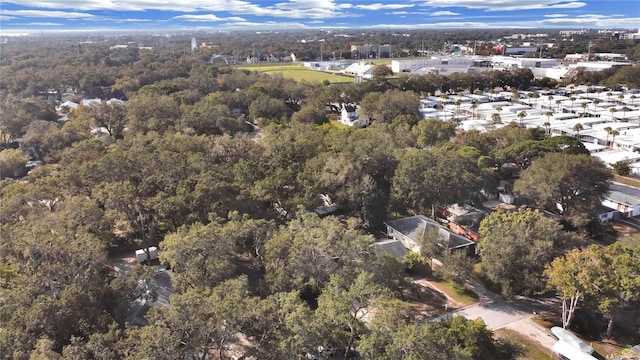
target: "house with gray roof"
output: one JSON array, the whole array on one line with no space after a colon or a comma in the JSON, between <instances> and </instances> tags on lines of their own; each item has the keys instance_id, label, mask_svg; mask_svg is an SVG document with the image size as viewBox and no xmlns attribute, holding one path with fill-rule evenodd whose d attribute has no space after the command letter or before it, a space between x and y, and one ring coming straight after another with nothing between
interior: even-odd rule
<instances>
[{"instance_id":1,"label":"house with gray roof","mask_svg":"<svg viewBox=\"0 0 640 360\"><path fill-rule=\"evenodd\" d=\"M423 215L417 215L388 221L385 224L387 228L387 234L389 239L394 239L400 241L406 248L415 252L420 252L420 241L426 230L435 229L438 233L438 244L445 249L451 250L458 249L465 249L476 244L471 240L454 233L439 223Z\"/></svg>"}]
</instances>

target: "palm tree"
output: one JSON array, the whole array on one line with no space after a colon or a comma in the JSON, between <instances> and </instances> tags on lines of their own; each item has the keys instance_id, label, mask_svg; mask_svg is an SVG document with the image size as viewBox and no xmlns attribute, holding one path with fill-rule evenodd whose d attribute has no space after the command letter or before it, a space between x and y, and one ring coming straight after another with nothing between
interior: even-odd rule
<instances>
[{"instance_id":1,"label":"palm tree","mask_svg":"<svg viewBox=\"0 0 640 360\"><path fill-rule=\"evenodd\" d=\"M605 147L608 147L609 145L608 140L609 136L611 133L613 129L610 127L605 127L603 130L607 132L607 136L606 140Z\"/></svg>"},{"instance_id":2,"label":"palm tree","mask_svg":"<svg viewBox=\"0 0 640 360\"><path fill-rule=\"evenodd\" d=\"M472 106L471 104L472 113L472 117L475 118L475 110L476 110L478 106L478 102L477 101L473 101Z\"/></svg>"},{"instance_id":3,"label":"palm tree","mask_svg":"<svg viewBox=\"0 0 640 360\"><path fill-rule=\"evenodd\" d=\"M611 96L613 95L612 92L607 92L607 98L610 103L611 100Z\"/></svg>"},{"instance_id":4,"label":"palm tree","mask_svg":"<svg viewBox=\"0 0 640 360\"><path fill-rule=\"evenodd\" d=\"M492 123L495 124L501 123L501 118L499 113L493 113L492 116Z\"/></svg>"},{"instance_id":5,"label":"palm tree","mask_svg":"<svg viewBox=\"0 0 640 360\"><path fill-rule=\"evenodd\" d=\"M553 111L548 111L543 114L547 117L547 121L549 121L551 116L554 114Z\"/></svg>"},{"instance_id":6,"label":"palm tree","mask_svg":"<svg viewBox=\"0 0 640 360\"><path fill-rule=\"evenodd\" d=\"M638 98L634 95L631 95L630 98L632 100L632 104L633 106L636 98Z\"/></svg>"},{"instance_id":7,"label":"palm tree","mask_svg":"<svg viewBox=\"0 0 640 360\"><path fill-rule=\"evenodd\" d=\"M560 104L563 102L560 100L556 100L555 103L557 106L557 110L558 112L560 108Z\"/></svg>"},{"instance_id":8,"label":"palm tree","mask_svg":"<svg viewBox=\"0 0 640 360\"><path fill-rule=\"evenodd\" d=\"M461 104L462 104L462 101L459 99L454 102L456 103L454 103L457 108L457 113L459 113Z\"/></svg>"},{"instance_id":9,"label":"palm tree","mask_svg":"<svg viewBox=\"0 0 640 360\"><path fill-rule=\"evenodd\" d=\"M608 110L611 112L611 121L613 122L614 113L617 111L615 107L612 107Z\"/></svg>"},{"instance_id":10,"label":"palm tree","mask_svg":"<svg viewBox=\"0 0 640 360\"><path fill-rule=\"evenodd\" d=\"M550 123L548 122L544 122L543 125L544 126L546 130L546 134L549 134L550 133L549 129L550 127Z\"/></svg>"},{"instance_id":11,"label":"palm tree","mask_svg":"<svg viewBox=\"0 0 640 360\"><path fill-rule=\"evenodd\" d=\"M551 103L554 98L552 95L550 95L548 96L549 104L549 108L551 108Z\"/></svg>"},{"instance_id":12,"label":"palm tree","mask_svg":"<svg viewBox=\"0 0 640 360\"><path fill-rule=\"evenodd\" d=\"M582 124L580 123L576 123L573 128L574 131L576 131L576 138L579 138L579 132L584 129Z\"/></svg>"},{"instance_id":13,"label":"palm tree","mask_svg":"<svg viewBox=\"0 0 640 360\"><path fill-rule=\"evenodd\" d=\"M620 110L623 112L623 119L625 116L627 111L631 110L631 109L625 106Z\"/></svg>"},{"instance_id":14,"label":"palm tree","mask_svg":"<svg viewBox=\"0 0 640 360\"><path fill-rule=\"evenodd\" d=\"M596 91L598 99L599 99L599 97L601 93L603 90L601 89L597 89Z\"/></svg>"},{"instance_id":15,"label":"palm tree","mask_svg":"<svg viewBox=\"0 0 640 360\"><path fill-rule=\"evenodd\" d=\"M594 113L596 110L597 106L601 101L598 99L594 99L593 101L594 109Z\"/></svg>"},{"instance_id":16,"label":"palm tree","mask_svg":"<svg viewBox=\"0 0 640 360\"><path fill-rule=\"evenodd\" d=\"M586 114L587 103L584 103L581 105L583 109L583 114L582 112L583 117L587 115Z\"/></svg>"},{"instance_id":17,"label":"palm tree","mask_svg":"<svg viewBox=\"0 0 640 360\"><path fill-rule=\"evenodd\" d=\"M522 128L522 123L524 118L528 115L525 111L522 111L516 115L519 117L520 121L520 125Z\"/></svg>"},{"instance_id":18,"label":"palm tree","mask_svg":"<svg viewBox=\"0 0 640 360\"><path fill-rule=\"evenodd\" d=\"M533 97L535 100L535 102L534 106L537 106L537 99L541 97L540 96L538 93L535 93Z\"/></svg>"},{"instance_id":19,"label":"palm tree","mask_svg":"<svg viewBox=\"0 0 640 360\"><path fill-rule=\"evenodd\" d=\"M624 100L624 96L625 95L622 94L618 95L618 101L619 99L618 103L622 103L622 100Z\"/></svg>"},{"instance_id":20,"label":"palm tree","mask_svg":"<svg viewBox=\"0 0 640 360\"><path fill-rule=\"evenodd\" d=\"M574 102L576 99L575 97L570 97L571 105L572 109L573 108Z\"/></svg>"},{"instance_id":21,"label":"palm tree","mask_svg":"<svg viewBox=\"0 0 640 360\"><path fill-rule=\"evenodd\" d=\"M615 137L620 134L618 130L613 130L611 131L612 139L612 147L615 143Z\"/></svg>"}]
</instances>

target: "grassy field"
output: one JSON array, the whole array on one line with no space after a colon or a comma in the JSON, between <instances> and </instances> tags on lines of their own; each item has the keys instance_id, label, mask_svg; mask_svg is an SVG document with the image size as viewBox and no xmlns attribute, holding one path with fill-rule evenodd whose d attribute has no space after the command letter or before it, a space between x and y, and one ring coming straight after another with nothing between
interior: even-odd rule
<instances>
[{"instance_id":1,"label":"grassy field","mask_svg":"<svg viewBox=\"0 0 640 360\"><path fill-rule=\"evenodd\" d=\"M274 74L281 74L283 77L292 79L299 82L320 83L326 80L332 83L354 82L352 77L322 72L321 71L311 70L297 63L290 63L288 64L279 64L275 65L271 64L267 65L258 64L237 66L235 68L240 69L244 69L252 71L257 71L271 75Z\"/></svg>"}]
</instances>

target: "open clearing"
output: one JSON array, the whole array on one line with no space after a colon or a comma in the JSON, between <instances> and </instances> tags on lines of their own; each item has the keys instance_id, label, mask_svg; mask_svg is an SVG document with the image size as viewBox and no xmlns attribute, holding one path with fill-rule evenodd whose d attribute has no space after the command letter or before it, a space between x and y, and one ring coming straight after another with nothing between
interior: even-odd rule
<instances>
[{"instance_id":1,"label":"open clearing","mask_svg":"<svg viewBox=\"0 0 640 360\"><path fill-rule=\"evenodd\" d=\"M267 65L259 64L250 65L237 66L234 68L262 72L270 75L273 74L279 74L286 78L289 78L299 82L320 83L326 80L332 83L339 83L352 82L354 81L352 77L336 74L328 73L316 70L311 70L299 64L279 64L275 65L271 64Z\"/></svg>"}]
</instances>

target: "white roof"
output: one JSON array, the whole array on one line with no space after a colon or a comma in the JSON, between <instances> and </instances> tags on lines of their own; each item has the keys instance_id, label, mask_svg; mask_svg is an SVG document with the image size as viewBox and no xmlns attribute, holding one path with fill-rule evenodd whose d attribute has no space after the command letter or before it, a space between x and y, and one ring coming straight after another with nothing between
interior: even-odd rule
<instances>
[{"instance_id":1,"label":"white roof","mask_svg":"<svg viewBox=\"0 0 640 360\"><path fill-rule=\"evenodd\" d=\"M591 155L596 157L606 164L613 164L619 161L628 160L632 163L636 162L636 161L640 160L640 154L635 152L627 151L606 151L602 152L598 152Z\"/></svg>"}]
</instances>

